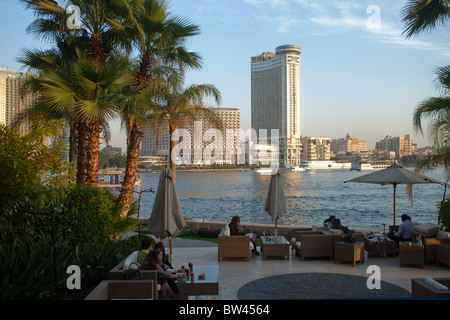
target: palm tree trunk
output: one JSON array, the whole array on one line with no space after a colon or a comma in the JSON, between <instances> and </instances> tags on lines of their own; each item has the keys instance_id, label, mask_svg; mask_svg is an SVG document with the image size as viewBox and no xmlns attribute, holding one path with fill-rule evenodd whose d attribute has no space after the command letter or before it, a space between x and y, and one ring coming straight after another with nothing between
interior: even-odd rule
<instances>
[{"instance_id":1,"label":"palm tree trunk","mask_svg":"<svg viewBox=\"0 0 450 320\"><path fill-rule=\"evenodd\" d=\"M133 202L134 191L134 187L136 182L137 171L137 167L139 159L142 140L144 133L144 128L142 124L135 122L129 130L128 129L129 133L127 141L127 160L124 179L122 183L122 189L120 194L118 198L118 202L123 204L123 206L121 214L121 218L126 218L128 212L130 207ZM126 124L129 126L129 123Z\"/></svg>"},{"instance_id":2,"label":"palm tree trunk","mask_svg":"<svg viewBox=\"0 0 450 320\"><path fill-rule=\"evenodd\" d=\"M73 120L71 121L70 122L70 127L69 146L69 164L71 164L71 165L76 163L77 155L77 126L76 122Z\"/></svg>"},{"instance_id":3,"label":"palm tree trunk","mask_svg":"<svg viewBox=\"0 0 450 320\"><path fill-rule=\"evenodd\" d=\"M86 176L86 181L91 184L97 184L97 177L99 165L98 161L100 142L100 135L101 131L100 127L100 123L96 121L88 122L88 154Z\"/></svg>"},{"instance_id":4,"label":"palm tree trunk","mask_svg":"<svg viewBox=\"0 0 450 320\"><path fill-rule=\"evenodd\" d=\"M79 121L76 126L77 128L77 172L76 176L77 184L84 184L86 179L87 159L87 126L85 122Z\"/></svg>"}]
</instances>

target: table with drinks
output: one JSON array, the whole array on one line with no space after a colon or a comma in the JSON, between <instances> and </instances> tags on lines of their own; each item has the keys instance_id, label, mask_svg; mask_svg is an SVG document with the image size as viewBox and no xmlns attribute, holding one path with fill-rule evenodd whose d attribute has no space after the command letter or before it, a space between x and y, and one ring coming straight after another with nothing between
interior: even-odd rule
<instances>
[{"instance_id":1,"label":"table with drinks","mask_svg":"<svg viewBox=\"0 0 450 320\"><path fill-rule=\"evenodd\" d=\"M219 293L219 265L194 265L189 262L187 266L183 266L185 271L186 276L185 279L180 279L180 289L179 296L181 300L187 300L191 296L218 295Z\"/></svg>"},{"instance_id":2,"label":"table with drinks","mask_svg":"<svg viewBox=\"0 0 450 320\"><path fill-rule=\"evenodd\" d=\"M263 256L264 261L269 257L280 257L289 259L289 251L290 245L288 241L282 236L263 236L259 239L261 239L261 249Z\"/></svg>"}]
</instances>

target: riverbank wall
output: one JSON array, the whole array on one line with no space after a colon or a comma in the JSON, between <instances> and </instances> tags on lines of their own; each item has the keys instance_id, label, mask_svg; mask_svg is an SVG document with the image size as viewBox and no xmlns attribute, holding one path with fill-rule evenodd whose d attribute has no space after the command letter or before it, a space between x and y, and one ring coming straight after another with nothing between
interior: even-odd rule
<instances>
[{"instance_id":1,"label":"riverbank wall","mask_svg":"<svg viewBox=\"0 0 450 320\"><path fill-rule=\"evenodd\" d=\"M221 230L230 222L224 221L196 220L186 220L186 229L190 229L196 232L201 229L206 229L212 231ZM320 227L321 226L303 225L283 225L277 224L277 235L281 235L285 237L289 240L294 237L295 231L304 230L312 230ZM275 231L275 224L242 223L241 225L252 232L260 236L264 234L267 235L274 235ZM356 229L351 228L352 231L365 233L372 232L376 232L377 230L354 228ZM146 219L142 219L139 221L143 224L147 224L148 220Z\"/></svg>"}]
</instances>

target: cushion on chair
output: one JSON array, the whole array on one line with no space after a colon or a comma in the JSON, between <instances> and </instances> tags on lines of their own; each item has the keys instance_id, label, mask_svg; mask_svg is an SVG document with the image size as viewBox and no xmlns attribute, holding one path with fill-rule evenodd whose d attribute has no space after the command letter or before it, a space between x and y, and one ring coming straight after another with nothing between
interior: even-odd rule
<instances>
[{"instance_id":1,"label":"cushion on chair","mask_svg":"<svg viewBox=\"0 0 450 320\"><path fill-rule=\"evenodd\" d=\"M130 264L136 262L137 262L138 256L140 251L138 250L139 251L135 251L126 258L123 265L123 270L128 270Z\"/></svg>"},{"instance_id":2,"label":"cushion on chair","mask_svg":"<svg viewBox=\"0 0 450 320\"><path fill-rule=\"evenodd\" d=\"M436 234L436 238L439 239L441 239L450 238L450 234L449 232L441 231L443 230L438 230Z\"/></svg>"},{"instance_id":3,"label":"cushion on chair","mask_svg":"<svg viewBox=\"0 0 450 320\"><path fill-rule=\"evenodd\" d=\"M431 237L435 236L439 229L439 226L435 224L429 223L423 223L425 224L420 224L415 226L414 229L415 232L423 237Z\"/></svg>"},{"instance_id":4,"label":"cushion on chair","mask_svg":"<svg viewBox=\"0 0 450 320\"><path fill-rule=\"evenodd\" d=\"M424 282L425 282L434 288L434 289L439 290L445 291L449 290L449 288L440 283L435 280L431 278L424 278Z\"/></svg>"},{"instance_id":5,"label":"cushion on chair","mask_svg":"<svg viewBox=\"0 0 450 320\"><path fill-rule=\"evenodd\" d=\"M230 231L229 224L226 225L222 228L220 233L219 236L230 236Z\"/></svg>"}]
</instances>

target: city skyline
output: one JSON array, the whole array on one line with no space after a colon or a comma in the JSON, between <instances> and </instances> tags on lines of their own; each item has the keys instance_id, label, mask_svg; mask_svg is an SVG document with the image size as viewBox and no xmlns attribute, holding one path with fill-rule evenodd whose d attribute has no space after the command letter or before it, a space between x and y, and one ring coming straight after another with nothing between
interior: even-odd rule
<instances>
[{"instance_id":1,"label":"city skyline","mask_svg":"<svg viewBox=\"0 0 450 320\"><path fill-rule=\"evenodd\" d=\"M417 37L405 40L401 33L404 27L399 12L406 2L374 1L234 0L197 0L192 2L180 1L171 1L172 12L187 18L200 26L201 34L188 43L188 49L199 53L204 57L203 70L186 72L186 85L194 83L212 83L222 92L223 102L220 107L240 109L242 129L250 129L251 100L249 59L280 45L291 43L301 46L301 136L322 136L334 139L342 138L348 133L357 138L368 141L368 149L375 149L375 143L387 135L400 136L411 134L414 143L421 147L430 145L426 133L424 137L414 131L412 125L412 114L418 103L428 97L440 95L433 85L435 67L447 65L450 56L448 31L441 27ZM26 34L25 30L35 18L15 0L7 0L0 3L0 16L2 20L0 58L0 64L24 72L17 60L22 48L46 48L50 45ZM126 135L117 121L113 123L111 144L124 148Z\"/></svg>"}]
</instances>

